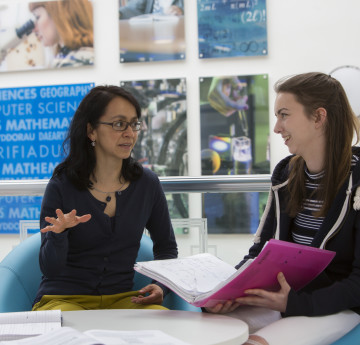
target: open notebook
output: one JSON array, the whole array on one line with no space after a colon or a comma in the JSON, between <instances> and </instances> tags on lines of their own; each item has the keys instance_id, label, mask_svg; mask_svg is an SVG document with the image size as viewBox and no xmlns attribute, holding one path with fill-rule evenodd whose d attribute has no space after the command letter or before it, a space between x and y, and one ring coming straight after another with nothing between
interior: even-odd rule
<instances>
[{"instance_id":1,"label":"open notebook","mask_svg":"<svg viewBox=\"0 0 360 345\"><path fill-rule=\"evenodd\" d=\"M48 311L30 311L22 312L0 313L0 341L9 340L14 340L43 334L61 328L62 322L61 310L50 310Z\"/></svg>"},{"instance_id":2,"label":"open notebook","mask_svg":"<svg viewBox=\"0 0 360 345\"><path fill-rule=\"evenodd\" d=\"M288 283L295 290L302 288L322 272L335 256L335 252L293 243L272 239L264 247L260 254L254 260L249 260L237 270L227 263L208 253L199 254L183 258L142 262L136 263L134 269L139 272L165 285L186 301L196 306L205 306L210 307L222 302L243 296L245 290L252 288L260 288L268 290L276 290L280 287L277 280L277 273L283 272Z\"/></svg>"}]
</instances>

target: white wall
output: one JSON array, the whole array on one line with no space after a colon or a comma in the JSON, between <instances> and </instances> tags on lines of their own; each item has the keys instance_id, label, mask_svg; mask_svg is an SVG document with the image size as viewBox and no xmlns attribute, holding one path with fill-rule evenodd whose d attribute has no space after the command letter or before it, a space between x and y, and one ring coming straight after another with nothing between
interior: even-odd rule
<instances>
[{"instance_id":1,"label":"white wall","mask_svg":"<svg viewBox=\"0 0 360 345\"><path fill-rule=\"evenodd\" d=\"M4 73L0 73L0 88L11 87L95 82L95 84L119 84L120 80L175 78L185 77L187 82L188 130L189 164L189 175L200 175L200 160L199 77L220 75L269 74L270 98L271 154L271 168L288 153L280 138L271 133L275 118L272 111L275 96L272 87L275 81L286 75L312 71L318 71L328 73L337 67L344 65L360 66L360 46L359 42L360 26L359 16L360 4L359 0L281 0L267 0L268 40L268 56L221 59L198 59L197 30L197 0L185 0L186 60L156 63L135 63L119 64L118 0L93 0L94 10L95 40L96 58L94 67L78 69L50 70ZM235 254L227 260L236 262L249 245L250 239L248 235L240 244L228 237L225 243L229 253ZM8 242L2 237L0 243L0 256L10 248ZM6 1L0 0L0 5Z\"/></svg>"}]
</instances>

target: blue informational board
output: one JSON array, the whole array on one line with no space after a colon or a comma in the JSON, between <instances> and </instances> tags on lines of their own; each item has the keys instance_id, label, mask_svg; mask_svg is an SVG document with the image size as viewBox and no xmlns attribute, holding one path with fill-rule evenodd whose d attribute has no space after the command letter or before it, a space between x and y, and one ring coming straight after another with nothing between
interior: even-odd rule
<instances>
[{"instance_id":1,"label":"blue informational board","mask_svg":"<svg viewBox=\"0 0 360 345\"><path fill-rule=\"evenodd\" d=\"M198 31L199 53L199 58L222 58L227 57L250 56L267 55L268 51L267 46L267 29L266 0L198 0Z\"/></svg>"},{"instance_id":2,"label":"blue informational board","mask_svg":"<svg viewBox=\"0 0 360 345\"><path fill-rule=\"evenodd\" d=\"M61 85L11 88L0 89L0 179L4 180L11 179L49 179L55 167L62 159L62 144L66 136L71 119L82 99L94 85L93 83ZM9 196L0 198L0 233L19 233L19 220L28 220L39 219L41 197L25 196L19 197Z\"/></svg>"}]
</instances>

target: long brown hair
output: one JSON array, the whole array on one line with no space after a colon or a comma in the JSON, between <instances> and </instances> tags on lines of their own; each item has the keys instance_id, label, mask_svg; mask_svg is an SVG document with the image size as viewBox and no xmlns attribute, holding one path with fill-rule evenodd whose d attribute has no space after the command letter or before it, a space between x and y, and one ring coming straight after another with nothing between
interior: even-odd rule
<instances>
[{"instance_id":1,"label":"long brown hair","mask_svg":"<svg viewBox=\"0 0 360 345\"><path fill-rule=\"evenodd\" d=\"M310 119L314 114L315 110L322 107L327 111L324 133L325 133L326 147L324 166L324 175L320 184L321 187L316 192L317 198L323 201L323 205L316 216L325 216L338 191L349 175L351 165L352 153L352 141L356 133L356 143L359 142L359 120L355 115L350 105L345 92L340 82L328 75L316 72L311 73L306 73L282 79L276 83L274 88L277 93L289 93L293 94L298 102L303 105L306 114ZM290 194L288 209L291 216L295 216L302 208L305 197L305 177L304 168L305 162L303 158L299 156L295 156L291 159L290 166L290 170L288 187Z\"/></svg>"},{"instance_id":2,"label":"long brown hair","mask_svg":"<svg viewBox=\"0 0 360 345\"><path fill-rule=\"evenodd\" d=\"M72 50L78 49L81 47L93 47L93 10L91 2L88 0L60 0L56 1L32 2L28 4L31 12L38 7L44 7L54 22L58 31L58 32L66 47Z\"/></svg>"}]
</instances>

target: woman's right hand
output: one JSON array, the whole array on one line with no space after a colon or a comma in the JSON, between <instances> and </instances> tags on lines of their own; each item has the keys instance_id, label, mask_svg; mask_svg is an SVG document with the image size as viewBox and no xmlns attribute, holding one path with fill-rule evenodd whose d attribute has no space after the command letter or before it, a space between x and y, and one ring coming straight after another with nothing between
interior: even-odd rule
<instances>
[{"instance_id":1,"label":"woman's right hand","mask_svg":"<svg viewBox=\"0 0 360 345\"><path fill-rule=\"evenodd\" d=\"M205 308L207 312L212 313L225 314L233 311L239 307L240 303L238 303L230 300L224 303L219 303L217 304L213 307L207 307Z\"/></svg>"},{"instance_id":2,"label":"woman's right hand","mask_svg":"<svg viewBox=\"0 0 360 345\"><path fill-rule=\"evenodd\" d=\"M88 214L81 216L76 216L76 211L75 209L65 215L60 209L56 209L57 218L53 217L45 217L45 221L51 224L40 230L43 234L50 231L56 233L61 233L67 229L75 226L80 223L84 223L90 220L91 216L92 215Z\"/></svg>"}]
</instances>

